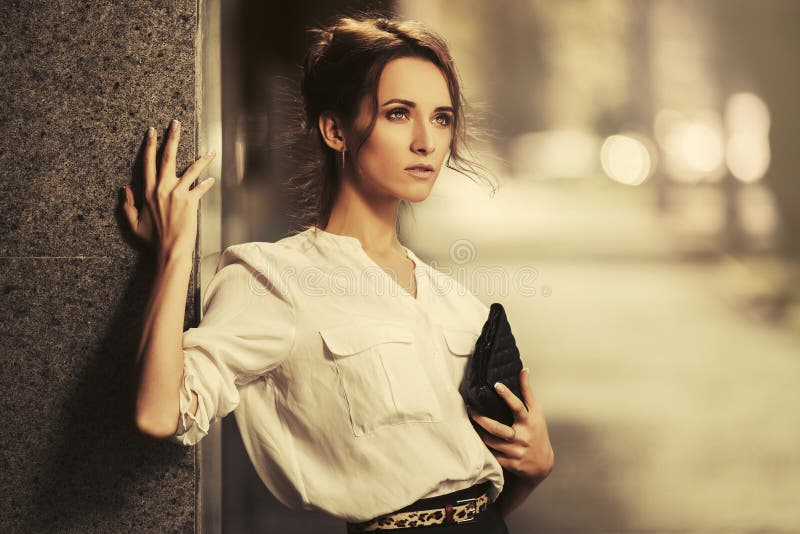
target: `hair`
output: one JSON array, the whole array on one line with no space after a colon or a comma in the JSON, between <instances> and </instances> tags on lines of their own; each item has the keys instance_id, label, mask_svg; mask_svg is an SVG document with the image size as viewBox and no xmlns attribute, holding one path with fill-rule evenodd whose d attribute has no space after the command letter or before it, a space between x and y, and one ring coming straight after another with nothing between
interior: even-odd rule
<instances>
[{"instance_id":1,"label":"hair","mask_svg":"<svg viewBox=\"0 0 800 534\"><path fill-rule=\"evenodd\" d=\"M293 147L291 157L297 158L296 167L298 171L289 180L289 192L293 200L290 216L296 232L312 225L326 227L340 187L340 154L326 144L319 129L319 118L322 113L331 113L341 120L345 129L354 132L356 146L350 149L351 158L357 158L359 150L371 133L377 118L377 91L380 77L386 64L395 58L414 57L428 60L440 69L446 80L454 112L449 156L445 166L473 179L477 178L491 186L493 194L497 186L485 177L491 174L487 168L469 157L468 138L478 139L475 134L468 134L465 119L465 102L458 73L445 41L421 22L410 20L399 21L376 13L362 12L355 15L339 15L327 24L309 29L311 42L303 62L301 83L302 109L295 120L296 128L290 134ZM371 114L368 126L360 132L353 129L364 98L370 106Z\"/></svg>"}]
</instances>

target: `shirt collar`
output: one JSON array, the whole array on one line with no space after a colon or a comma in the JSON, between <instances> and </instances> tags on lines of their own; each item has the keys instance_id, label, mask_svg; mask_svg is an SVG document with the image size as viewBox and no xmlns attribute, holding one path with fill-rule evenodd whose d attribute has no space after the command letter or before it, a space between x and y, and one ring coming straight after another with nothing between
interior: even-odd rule
<instances>
[{"instance_id":1,"label":"shirt collar","mask_svg":"<svg viewBox=\"0 0 800 534\"><path fill-rule=\"evenodd\" d=\"M354 248L357 250L363 250L363 246L358 238L351 236L332 233L315 226L309 226L306 230L306 232L345 248ZM410 249L401 244L411 258L419 265L420 260Z\"/></svg>"},{"instance_id":2,"label":"shirt collar","mask_svg":"<svg viewBox=\"0 0 800 534\"><path fill-rule=\"evenodd\" d=\"M327 231L315 226L310 226L304 231L317 238L327 242L332 243L342 248L347 249L363 250L360 240L352 236L336 234Z\"/></svg>"},{"instance_id":3,"label":"shirt collar","mask_svg":"<svg viewBox=\"0 0 800 534\"><path fill-rule=\"evenodd\" d=\"M328 232L316 226L311 225L303 233L309 235L323 243L329 243L343 251L352 251L366 259L368 258L359 239L355 237ZM429 274L429 266L424 262L410 249L401 244L406 251L409 258L413 260L418 283L417 288L418 295L416 299L412 299L414 303L422 303L426 298L424 294L425 290L422 286L428 282Z\"/></svg>"}]
</instances>

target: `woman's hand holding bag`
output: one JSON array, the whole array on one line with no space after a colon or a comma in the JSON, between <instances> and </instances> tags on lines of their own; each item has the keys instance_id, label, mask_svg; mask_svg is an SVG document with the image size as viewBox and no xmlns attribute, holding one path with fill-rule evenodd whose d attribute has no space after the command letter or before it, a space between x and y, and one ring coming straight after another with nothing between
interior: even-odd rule
<instances>
[{"instance_id":1,"label":"woman's hand holding bag","mask_svg":"<svg viewBox=\"0 0 800 534\"><path fill-rule=\"evenodd\" d=\"M535 397L529 381L527 368L523 368L520 354L505 311L501 303L492 304L459 388L476 431L498 460L501 466L534 485L548 476L553 467L554 455L542 410Z\"/></svg>"},{"instance_id":2,"label":"woman's hand holding bag","mask_svg":"<svg viewBox=\"0 0 800 534\"><path fill-rule=\"evenodd\" d=\"M520 372L520 381L523 399L518 397L501 383L496 389L501 398L507 403L513 414L514 420L511 426L502 423L473 411L467 406L468 415L482 428L476 430L485 444L489 447L501 466L523 479L533 484L537 484L549 475L554 465L554 456L543 412L530 385L527 367Z\"/></svg>"}]
</instances>

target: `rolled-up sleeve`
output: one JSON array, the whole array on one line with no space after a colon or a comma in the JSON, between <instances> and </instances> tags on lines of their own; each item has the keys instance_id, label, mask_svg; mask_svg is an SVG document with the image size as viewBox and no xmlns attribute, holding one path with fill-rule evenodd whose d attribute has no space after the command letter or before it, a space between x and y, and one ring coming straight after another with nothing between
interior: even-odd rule
<instances>
[{"instance_id":1,"label":"rolled-up sleeve","mask_svg":"<svg viewBox=\"0 0 800 534\"><path fill-rule=\"evenodd\" d=\"M269 243L248 243L229 247L224 251L203 300L203 316L199 325L183 332L184 373L179 398L180 414L177 429L171 440L184 445L194 445L208 433L211 423L233 411L239 403L239 388L275 368L290 355L295 335L295 313L287 282L282 278L280 249ZM198 405L195 415L189 412L192 390L198 395Z\"/></svg>"}]
</instances>

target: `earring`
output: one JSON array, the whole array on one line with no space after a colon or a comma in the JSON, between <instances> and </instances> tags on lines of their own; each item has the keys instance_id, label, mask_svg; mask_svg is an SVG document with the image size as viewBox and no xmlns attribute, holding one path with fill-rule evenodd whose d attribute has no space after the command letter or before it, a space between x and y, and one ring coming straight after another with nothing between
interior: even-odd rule
<instances>
[{"instance_id":1,"label":"earring","mask_svg":"<svg viewBox=\"0 0 800 534\"><path fill-rule=\"evenodd\" d=\"M342 163L342 169L345 169L345 155L346 149L344 149L341 151L342 159L341 157Z\"/></svg>"}]
</instances>

